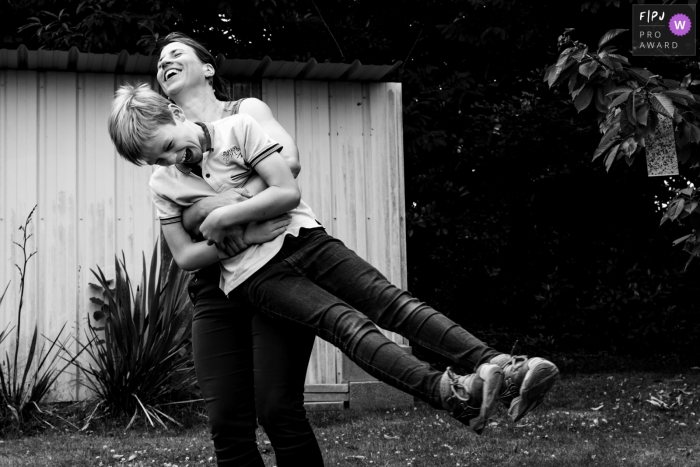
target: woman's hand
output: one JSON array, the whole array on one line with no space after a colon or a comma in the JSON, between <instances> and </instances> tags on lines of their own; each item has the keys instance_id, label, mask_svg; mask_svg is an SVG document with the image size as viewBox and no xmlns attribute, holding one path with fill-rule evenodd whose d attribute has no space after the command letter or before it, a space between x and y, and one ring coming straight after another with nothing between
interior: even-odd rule
<instances>
[{"instance_id":1,"label":"woman's hand","mask_svg":"<svg viewBox=\"0 0 700 467\"><path fill-rule=\"evenodd\" d=\"M200 233L199 227L206 217L217 208L232 204L240 203L253 196L246 188L233 188L216 195L203 198L183 211L183 218L182 222L185 229L192 238L197 238ZM242 230L240 236L242 237Z\"/></svg>"},{"instance_id":2,"label":"woman's hand","mask_svg":"<svg viewBox=\"0 0 700 467\"><path fill-rule=\"evenodd\" d=\"M215 245L219 252L221 258L223 253L229 256L233 256L246 249L248 245L244 240L245 226L239 224L224 222L219 210L213 210L202 223L200 227L200 232L206 240L208 245Z\"/></svg>"},{"instance_id":3,"label":"woman's hand","mask_svg":"<svg viewBox=\"0 0 700 467\"><path fill-rule=\"evenodd\" d=\"M274 239L285 231L287 227L291 222L291 215L286 213L269 220L249 223L245 231L243 238L243 242L248 245L263 243Z\"/></svg>"}]
</instances>

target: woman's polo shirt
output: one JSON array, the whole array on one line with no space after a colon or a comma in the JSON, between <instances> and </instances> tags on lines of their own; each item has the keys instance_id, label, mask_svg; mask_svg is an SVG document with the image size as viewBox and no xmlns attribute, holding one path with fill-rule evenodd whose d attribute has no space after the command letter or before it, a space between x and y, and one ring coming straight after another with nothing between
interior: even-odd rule
<instances>
[{"instance_id":1,"label":"woman's polo shirt","mask_svg":"<svg viewBox=\"0 0 700 467\"><path fill-rule=\"evenodd\" d=\"M206 196L212 196L230 189L243 187L250 177L255 174L255 166L261 161L283 148L279 144L267 136L260 125L251 117L245 114L238 114L204 125L210 149L204 153L201 164L202 177L197 176L186 166L176 165L156 168L150 178L152 197L162 225L181 221L182 211ZM285 233L266 243L253 245L235 256L220 262L221 270L220 288L227 294L267 263L280 251L286 235L298 236L300 228L316 228L320 225L308 205L301 201L298 207L289 212L292 220Z\"/></svg>"}]
</instances>

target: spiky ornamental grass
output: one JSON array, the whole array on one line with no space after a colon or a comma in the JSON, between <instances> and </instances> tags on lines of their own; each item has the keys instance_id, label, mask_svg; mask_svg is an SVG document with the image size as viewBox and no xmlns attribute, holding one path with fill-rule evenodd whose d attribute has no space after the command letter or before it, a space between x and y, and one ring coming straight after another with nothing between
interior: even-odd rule
<instances>
[{"instance_id":1,"label":"spiky ornamental grass","mask_svg":"<svg viewBox=\"0 0 700 467\"><path fill-rule=\"evenodd\" d=\"M32 235L27 232L37 206L35 205L29 214L23 226L18 227L23 234L22 243L12 242L23 251L23 266L15 264L20 276L20 290L17 311L16 337L13 350L5 353L4 361L0 362L0 395L2 399L2 408L0 412L0 429L14 422L14 426L21 429L31 417L37 418L35 412L40 412L39 405L46 397L56 380L77 357L66 359L61 352L70 336L63 341L59 341L65 329L65 323L53 339L48 338L39 346L39 332L36 322L27 355L23 361L19 359L20 349L24 347L21 338L21 319L24 302L25 280L28 263L37 252L27 253L27 244ZM13 329L7 328L0 333L0 344L8 337ZM62 358L67 361L64 366L58 367L58 361ZM9 286L9 282L0 300L1 305Z\"/></svg>"},{"instance_id":2,"label":"spiky ornamental grass","mask_svg":"<svg viewBox=\"0 0 700 467\"><path fill-rule=\"evenodd\" d=\"M178 397L192 395L196 382L191 356L191 323L189 309L191 305L187 296L188 274L180 269L171 261L166 272L167 280L162 284L159 276L156 244L148 270L143 256L143 272L140 284L134 294L123 254L121 260L115 258L116 277L113 288L101 269L93 270L104 296L102 309L95 317L104 319L104 325L99 327L90 325L86 331L88 343L80 348L89 356L88 362L74 361L86 378L82 383L91 390L104 408L131 416L130 427L141 413L152 427L157 423L165 427L164 419L178 423L160 409L163 405L189 401L177 401Z\"/></svg>"}]
</instances>

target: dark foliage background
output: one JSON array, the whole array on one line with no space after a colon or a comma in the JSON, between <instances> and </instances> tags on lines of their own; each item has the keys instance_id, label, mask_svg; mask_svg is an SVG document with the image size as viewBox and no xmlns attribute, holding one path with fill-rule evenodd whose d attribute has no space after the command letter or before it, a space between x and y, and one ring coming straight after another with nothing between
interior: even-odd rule
<instances>
[{"instance_id":1,"label":"dark foliage background","mask_svg":"<svg viewBox=\"0 0 700 467\"><path fill-rule=\"evenodd\" d=\"M659 226L661 204L672 196L668 186L682 187L698 173L684 166L681 178L649 179L642 161L630 167L618 163L606 174L602 161L590 162L600 136L592 108L578 114L565 93L542 82L545 68L557 59L557 38L567 26L575 28L574 38L593 45L610 28L631 28L632 0L567 1L429 0L419 2L354 0L251 0L232 2L61 0L3 0L0 28L4 35L2 47L78 48L84 51L150 53L157 38L176 29L205 41L213 51L230 57L344 61L358 59L364 64L404 62L394 78L403 82L406 194L410 291L494 345L508 351L516 339L525 352L601 352L658 358L662 354L690 355L700 342L700 320L696 301L697 263L684 272L686 253L670 244L685 231L678 224ZM631 58L631 32L616 38L620 53L630 57L633 64L677 80L689 72L698 79L698 64L689 58Z\"/></svg>"}]
</instances>

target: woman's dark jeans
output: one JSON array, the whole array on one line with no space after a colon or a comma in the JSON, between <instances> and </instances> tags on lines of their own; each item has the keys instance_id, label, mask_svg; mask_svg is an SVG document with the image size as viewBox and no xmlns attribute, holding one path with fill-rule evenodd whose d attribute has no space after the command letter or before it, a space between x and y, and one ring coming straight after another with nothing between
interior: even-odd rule
<instances>
[{"instance_id":1,"label":"woman's dark jeans","mask_svg":"<svg viewBox=\"0 0 700 467\"><path fill-rule=\"evenodd\" d=\"M219 466L264 467L256 442L255 430L258 422L264 427L275 453L278 466L323 466L323 458L303 406L305 375L314 340L314 331L257 313L247 300L226 297L219 289L218 265L214 271L195 275L189 286L190 297L195 305L192 330L195 367L200 387L205 400Z\"/></svg>"},{"instance_id":2,"label":"woman's dark jeans","mask_svg":"<svg viewBox=\"0 0 700 467\"><path fill-rule=\"evenodd\" d=\"M450 361L471 369L499 354L445 316L390 283L380 272L322 229L309 230L303 229L298 237L287 236L281 250L277 256L231 293L231 297L245 296L262 312L271 317L302 324L339 348L371 375L409 394L419 397L437 408L442 408L439 392L439 381L442 374L409 353L383 335L375 325L400 334L412 341L441 355Z\"/></svg>"}]
</instances>

